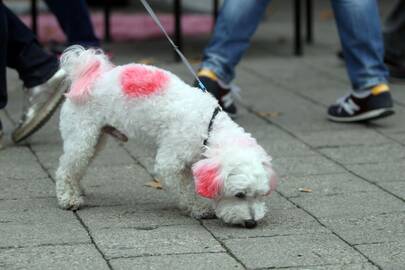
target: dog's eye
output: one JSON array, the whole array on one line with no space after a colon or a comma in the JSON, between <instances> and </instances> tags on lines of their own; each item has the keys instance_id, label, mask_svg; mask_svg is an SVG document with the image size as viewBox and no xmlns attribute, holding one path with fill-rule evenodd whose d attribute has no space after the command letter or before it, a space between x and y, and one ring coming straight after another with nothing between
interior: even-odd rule
<instances>
[{"instance_id":1,"label":"dog's eye","mask_svg":"<svg viewBox=\"0 0 405 270\"><path fill-rule=\"evenodd\" d=\"M246 194L242 192L238 192L240 193L235 194L235 197L242 199L246 197Z\"/></svg>"}]
</instances>

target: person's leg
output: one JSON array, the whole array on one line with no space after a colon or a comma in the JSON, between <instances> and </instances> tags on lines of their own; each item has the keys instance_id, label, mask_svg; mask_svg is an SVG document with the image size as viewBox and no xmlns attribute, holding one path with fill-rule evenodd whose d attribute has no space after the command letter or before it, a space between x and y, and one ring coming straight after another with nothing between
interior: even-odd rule
<instances>
[{"instance_id":1,"label":"person's leg","mask_svg":"<svg viewBox=\"0 0 405 270\"><path fill-rule=\"evenodd\" d=\"M392 101L387 83L388 71L383 61L384 55L384 48L381 29L380 17L377 2L376 0L332 0L332 5L334 12L341 42L347 70L352 86L353 92L339 101L338 104L334 105L329 108L328 115L329 119L336 121L347 122L368 120L378 118L392 114Z\"/></svg>"},{"instance_id":2,"label":"person's leg","mask_svg":"<svg viewBox=\"0 0 405 270\"><path fill-rule=\"evenodd\" d=\"M6 106L7 102L6 76L7 52L7 21L4 6L0 0L0 41L1 39L0 46L0 109L2 109Z\"/></svg>"},{"instance_id":3,"label":"person's leg","mask_svg":"<svg viewBox=\"0 0 405 270\"><path fill-rule=\"evenodd\" d=\"M405 0L397 0L391 11L388 16L385 22L384 33L385 55L385 62L389 70L391 77L405 79Z\"/></svg>"},{"instance_id":4,"label":"person's leg","mask_svg":"<svg viewBox=\"0 0 405 270\"><path fill-rule=\"evenodd\" d=\"M382 38L380 17L376 0L364 0L360 1L354 0L332 0L332 4L336 19L336 21L346 63L347 70L354 90L361 91L378 84L387 82L388 72L383 62L384 50L384 46Z\"/></svg>"},{"instance_id":5,"label":"person's leg","mask_svg":"<svg viewBox=\"0 0 405 270\"><path fill-rule=\"evenodd\" d=\"M99 41L95 35L94 31L88 10L85 0L45 0L46 3L51 11L56 17L68 40L68 45L78 44L87 47L99 47L100 45Z\"/></svg>"},{"instance_id":6,"label":"person's leg","mask_svg":"<svg viewBox=\"0 0 405 270\"><path fill-rule=\"evenodd\" d=\"M243 55L250 45L250 41L265 13L267 5L270 3L270 0L257 0L253 1L239 0L225 0L221 8L215 27L213 35L209 44L204 51L204 55L203 59L202 68L206 68L211 70L226 84L231 82L235 75L235 68Z\"/></svg>"},{"instance_id":7,"label":"person's leg","mask_svg":"<svg viewBox=\"0 0 405 270\"><path fill-rule=\"evenodd\" d=\"M26 94L27 100L22 117L17 127L12 134L12 138L14 142L19 142L32 134L36 131L48 120L55 110L62 99L66 87L63 83L65 76L64 70L59 70L59 64L57 59L53 56L47 53L41 48L32 32L8 9L0 3L4 12L7 23L7 57L6 62L7 66L16 69L26 88Z\"/></svg>"},{"instance_id":8,"label":"person's leg","mask_svg":"<svg viewBox=\"0 0 405 270\"><path fill-rule=\"evenodd\" d=\"M399 58L405 62L405 0L397 0L397 1L391 11L385 22L384 32L385 50L386 54L392 56L392 58Z\"/></svg>"},{"instance_id":9,"label":"person's leg","mask_svg":"<svg viewBox=\"0 0 405 270\"><path fill-rule=\"evenodd\" d=\"M21 22L17 16L10 11L7 7L3 6L4 9L8 27L7 62L7 66L16 70L18 73L26 88L31 88L39 85L45 82L55 74L58 69L59 64L56 58L42 49L31 30L27 26Z\"/></svg>"},{"instance_id":10,"label":"person's leg","mask_svg":"<svg viewBox=\"0 0 405 270\"><path fill-rule=\"evenodd\" d=\"M221 107L231 116L235 116L238 111L234 105L230 83L234 79L235 73L235 69L241 58L249 46L251 38L258 26L265 12L270 0L257 0L253 1L239 0L225 0L221 8L215 27L213 35L209 44L204 51L203 61L198 76L200 80L208 90L218 100ZM197 81L194 85L198 87Z\"/></svg>"},{"instance_id":11,"label":"person's leg","mask_svg":"<svg viewBox=\"0 0 405 270\"><path fill-rule=\"evenodd\" d=\"M4 108L7 104L6 73L6 66L7 44L7 22L4 10L4 6L0 0L0 41L1 39L0 46L0 110ZM3 134L3 128L2 123L0 118L0 151L3 146L2 142Z\"/></svg>"}]
</instances>

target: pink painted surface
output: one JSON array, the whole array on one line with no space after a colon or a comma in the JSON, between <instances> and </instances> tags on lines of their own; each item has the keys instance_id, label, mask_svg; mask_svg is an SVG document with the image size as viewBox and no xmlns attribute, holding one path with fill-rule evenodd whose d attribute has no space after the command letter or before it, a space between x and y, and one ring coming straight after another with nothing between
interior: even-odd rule
<instances>
[{"instance_id":1,"label":"pink painted surface","mask_svg":"<svg viewBox=\"0 0 405 270\"><path fill-rule=\"evenodd\" d=\"M86 68L84 73L72 83L70 90L66 95L66 97L77 103L85 102L90 95L94 81L100 76L101 72L101 64L99 60L95 60L95 61L89 64Z\"/></svg>"},{"instance_id":2,"label":"pink painted surface","mask_svg":"<svg viewBox=\"0 0 405 270\"><path fill-rule=\"evenodd\" d=\"M206 160L202 160L198 162L193 166L193 174L195 182L195 187L197 194L204 197L212 199L218 195L220 188L221 182L219 176L219 165L211 163Z\"/></svg>"},{"instance_id":3,"label":"pink painted surface","mask_svg":"<svg viewBox=\"0 0 405 270\"><path fill-rule=\"evenodd\" d=\"M163 90L169 79L168 75L164 71L157 69L153 69L144 65L138 65L134 64L127 67L123 70L121 76L120 81L123 92L127 95L131 97L145 97Z\"/></svg>"},{"instance_id":4,"label":"pink painted surface","mask_svg":"<svg viewBox=\"0 0 405 270\"><path fill-rule=\"evenodd\" d=\"M163 35L150 16L144 13L129 13L113 12L111 18L111 33L114 41L120 41L143 40L152 38L163 37ZM211 15L195 15L191 14L182 16L182 28L184 36L197 36L211 32L213 24ZM41 14L38 19L39 39L42 42L57 41L61 42L65 41L65 37L58 24L55 18L52 14ZM103 25L104 21L102 13L95 13L91 15L97 37L102 38L104 34L104 29ZM174 34L174 18L172 14L157 14L166 30L170 34ZM30 27L31 17L27 15L20 18Z\"/></svg>"}]
</instances>

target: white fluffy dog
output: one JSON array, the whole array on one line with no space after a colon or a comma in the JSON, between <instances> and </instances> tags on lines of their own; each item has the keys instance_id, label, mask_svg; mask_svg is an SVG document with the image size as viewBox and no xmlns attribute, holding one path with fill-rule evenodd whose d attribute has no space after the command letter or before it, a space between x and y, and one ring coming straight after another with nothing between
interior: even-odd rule
<instances>
[{"instance_id":1,"label":"white fluffy dog","mask_svg":"<svg viewBox=\"0 0 405 270\"><path fill-rule=\"evenodd\" d=\"M239 224L249 228L255 227L258 221L264 217L266 210L264 199L276 187L276 177L271 165L271 157L257 144L255 139L230 119L226 113L221 111L216 100L209 94L188 85L172 73L152 66L137 64L114 66L101 51L87 50L79 46L72 46L63 53L60 66L66 71L71 86L60 114L60 129L63 141L64 152L60 159L60 163L56 173L56 192L59 204L64 209L78 209L84 202L80 180L100 144L106 132L124 140L127 137L152 141L156 145L155 172L162 182L163 187L177 199L179 207L195 218L208 218L216 216L228 224Z\"/></svg>"}]
</instances>

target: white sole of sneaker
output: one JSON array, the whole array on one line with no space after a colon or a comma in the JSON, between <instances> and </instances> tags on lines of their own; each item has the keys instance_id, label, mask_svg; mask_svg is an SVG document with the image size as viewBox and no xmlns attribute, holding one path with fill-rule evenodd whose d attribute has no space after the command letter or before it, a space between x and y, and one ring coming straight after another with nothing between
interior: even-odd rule
<instances>
[{"instance_id":1,"label":"white sole of sneaker","mask_svg":"<svg viewBox=\"0 0 405 270\"><path fill-rule=\"evenodd\" d=\"M51 117L61 103L64 99L64 94L69 86L63 81L54 88L60 88L60 90L54 93L49 100L39 112L36 118L32 120L29 124L19 130L16 130L12 135L12 139L14 143L18 143L22 141L31 135L44 125Z\"/></svg>"},{"instance_id":2,"label":"white sole of sneaker","mask_svg":"<svg viewBox=\"0 0 405 270\"><path fill-rule=\"evenodd\" d=\"M330 116L332 115L327 115L328 119L335 122L346 122L344 123L352 122L359 122L373 120L386 117L391 115L394 114L394 110L391 108L381 108L383 109L379 109L371 111L358 115L351 117L343 117L345 118Z\"/></svg>"}]
</instances>

